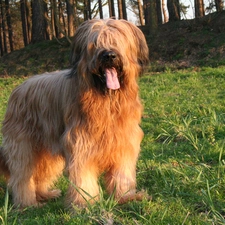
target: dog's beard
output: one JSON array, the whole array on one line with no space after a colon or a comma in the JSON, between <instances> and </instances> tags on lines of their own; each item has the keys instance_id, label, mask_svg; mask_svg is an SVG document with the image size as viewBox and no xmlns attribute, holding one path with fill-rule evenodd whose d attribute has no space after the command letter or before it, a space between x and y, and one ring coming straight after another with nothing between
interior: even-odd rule
<instances>
[{"instance_id":1,"label":"dog's beard","mask_svg":"<svg viewBox=\"0 0 225 225\"><path fill-rule=\"evenodd\" d=\"M94 81L95 87L99 90L105 93L110 93L117 90L121 88L123 77L123 67L121 59L120 61L120 56L116 53L112 51L103 51L99 56L95 65L95 68L92 73Z\"/></svg>"}]
</instances>

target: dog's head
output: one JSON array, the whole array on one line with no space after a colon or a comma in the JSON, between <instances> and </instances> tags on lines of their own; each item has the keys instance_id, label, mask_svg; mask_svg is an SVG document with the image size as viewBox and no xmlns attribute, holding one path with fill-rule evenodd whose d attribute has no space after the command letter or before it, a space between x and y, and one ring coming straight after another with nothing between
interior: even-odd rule
<instances>
[{"instance_id":1,"label":"dog's head","mask_svg":"<svg viewBox=\"0 0 225 225\"><path fill-rule=\"evenodd\" d=\"M106 88L115 90L125 86L127 81L134 79L140 74L149 62L149 58L148 47L144 36L140 29L131 23L125 20L115 20L111 19L105 20L99 20L95 19L86 21L79 26L75 34L72 47L71 62L73 69L70 76L78 75L84 78L88 85L92 85L99 89L103 89Z\"/></svg>"}]
</instances>

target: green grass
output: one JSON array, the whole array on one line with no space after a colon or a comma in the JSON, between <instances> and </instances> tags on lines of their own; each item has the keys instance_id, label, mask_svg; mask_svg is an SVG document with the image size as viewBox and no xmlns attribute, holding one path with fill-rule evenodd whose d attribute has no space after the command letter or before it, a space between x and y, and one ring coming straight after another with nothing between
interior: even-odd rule
<instances>
[{"instance_id":1,"label":"green grass","mask_svg":"<svg viewBox=\"0 0 225 225\"><path fill-rule=\"evenodd\" d=\"M6 184L0 179L0 219L5 224L12 224L16 219L16 224L100 224L168 224L193 224L197 225L214 224L225 224L225 66L216 68L195 68L182 71L172 72L168 69L165 73L147 74L140 79L140 92L144 107L142 125L145 135L142 145L142 149L137 167L137 174L138 190L145 189L152 197L152 201L133 202L123 205L119 205L108 196L102 193L100 202L83 209L75 208L73 212L63 207L63 201L68 182L65 177L60 178L57 185L62 190L63 196L56 200L51 201L41 208L27 208L21 212L11 208L12 204L11 198L6 202ZM0 120L2 121L8 97L12 89L26 78L0 78Z\"/></svg>"}]
</instances>

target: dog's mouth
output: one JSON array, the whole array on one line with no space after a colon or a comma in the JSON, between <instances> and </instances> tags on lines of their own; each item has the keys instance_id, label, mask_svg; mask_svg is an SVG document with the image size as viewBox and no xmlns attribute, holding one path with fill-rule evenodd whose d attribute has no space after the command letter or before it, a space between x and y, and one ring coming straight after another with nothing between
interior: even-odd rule
<instances>
[{"instance_id":1,"label":"dog's mouth","mask_svg":"<svg viewBox=\"0 0 225 225\"><path fill-rule=\"evenodd\" d=\"M95 85L99 90L99 88L105 91L108 89L109 90L117 90L121 88L122 78L122 63L120 59L121 58L118 53L116 53L113 51L104 51L100 53L97 59L96 66L93 72Z\"/></svg>"},{"instance_id":2,"label":"dog's mouth","mask_svg":"<svg viewBox=\"0 0 225 225\"><path fill-rule=\"evenodd\" d=\"M105 72L104 70L106 79L106 85L108 89L116 90L120 88L120 82L119 82L117 70L113 67L111 68L105 68Z\"/></svg>"}]
</instances>

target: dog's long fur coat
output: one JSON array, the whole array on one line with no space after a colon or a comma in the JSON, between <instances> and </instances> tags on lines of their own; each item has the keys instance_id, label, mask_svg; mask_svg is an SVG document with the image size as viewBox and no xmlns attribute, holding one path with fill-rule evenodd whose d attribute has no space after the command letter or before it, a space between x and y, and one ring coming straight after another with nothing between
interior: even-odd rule
<instances>
[{"instance_id":1,"label":"dog's long fur coat","mask_svg":"<svg viewBox=\"0 0 225 225\"><path fill-rule=\"evenodd\" d=\"M0 168L9 178L9 185L12 190L14 204L24 207L33 205L37 206L41 201L59 196L61 191L49 189L66 168L70 182L67 194L67 204L85 205L87 200L92 202L99 198L98 178L104 171L105 186L109 194L115 194L115 198L120 202L141 198L142 194L136 193L136 165L143 133L139 125L141 119L142 109L138 94L137 78L142 73L144 68L148 63L148 48L144 36L140 30L128 21L108 19L109 20L92 20L84 22L77 30L73 43L71 60L73 65L72 69L34 76L26 81L14 90L9 100L2 129L3 137L3 146L0 152Z\"/></svg>"}]
</instances>

